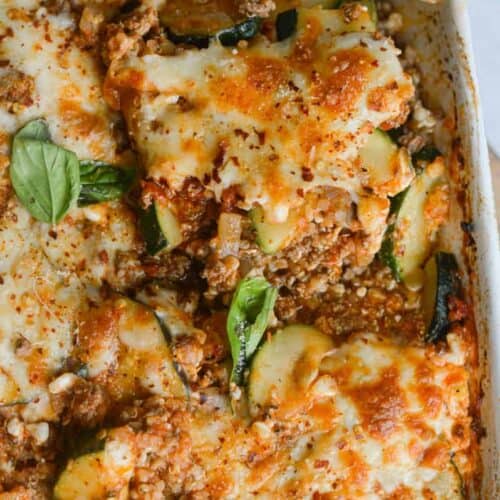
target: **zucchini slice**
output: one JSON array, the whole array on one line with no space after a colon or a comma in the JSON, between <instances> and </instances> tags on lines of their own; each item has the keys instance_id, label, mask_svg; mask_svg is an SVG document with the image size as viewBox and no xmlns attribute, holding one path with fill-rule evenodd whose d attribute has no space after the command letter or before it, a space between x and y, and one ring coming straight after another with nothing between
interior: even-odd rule
<instances>
[{"instance_id":1,"label":"zucchini slice","mask_svg":"<svg viewBox=\"0 0 500 500\"><path fill-rule=\"evenodd\" d=\"M425 213L425 205L429 195L436 187L445 183L444 174L444 164L438 160L430 164L416 177L408 189L393 199L391 210L395 219L393 223L389 225L379 254L382 260L391 268L396 279L405 283L409 288L420 289L424 282L423 265L431 252L435 234L429 234Z\"/></svg>"},{"instance_id":2,"label":"zucchini slice","mask_svg":"<svg viewBox=\"0 0 500 500\"><path fill-rule=\"evenodd\" d=\"M162 204L158 201L154 201L147 209L140 209L139 223L142 234L145 241L148 254L155 255L162 251L169 251L182 243L183 239L181 228L176 216L168 206Z\"/></svg>"},{"instance_id":3,"label":"zucchini slice","mask_svg":"<svg viewBox=\"0 0 500 500\"><path fill-rule=\"evenodd\" d=\"M259 17L253 16L245 19L238 10L237 2L230 2L222 0L210 0L201 3L194 0L175 0L166 2L160 14L161 23L166 27L169 38L175 43L182 43L204 48L208 47L211 38L217 38L223 46L234 46L241 40L248 40L256 36L260 30L262 21Z\"/></svg>"},{"instance_id":4,"label":"zucchini slice","mask_svg":"<svg viewBox=\"0 0 500 500\"><path fill-rule=\"evenodd\" d=\"M108 491L108 484L107 472L104 461L104 451L84 455L70 461L57 481L54 490L54 500L76 500L74 499L87 500L101 498L106 498Z\"/></svg>"},{"instance_id":5,"label":"zucchini slice","mask_svg":"<svg viewBox=\"0 0 500 500\"><path fill-rule=\"evenodd\" d=\"M423 314L427 325L425 339L428 342L435 342L441 340L446 336L450 323L448 317L449 313L448 300L450 296L458 295L459 289L458 264L453 254L442 252L438 252L429 259L424 269L425 273L425 282L423 290Z\"/></svg>"},{"instance_id":6,"label":"zucchini slice","mask_svg":"<svg viewBox=\"0 0 500 500\"><path fill-rule=\"evenodd\" d=\"M135 394L137 384L149 392L160 395L181 398L186 397L188 390L183 373L175 362L166 335L169 333L151 308L125 297L118 299L117 307L121 310L118 335L120 342L120 349L118 366L113 378L115 379L122 397Z\"/></svg>"},{"instance_id":7,"label":"zucchini slice","mask_svg":"<svg viewBox=\"0 0 500 500\"><path fill-rule=\"evenodd\" d=\"M77 345L76 356L87 366L88 378L106 387L112 398L117 401L127 401L135 397L154 394L164 397L185 398L188 391L188 387L170 349L168 336L153 310L147 306L124 296L117 296L93 311L87 325L91 325L83 334ZM106 322L106 328L98 326Z\"/></svg>"},{"instance_id":8,"label":"zucchini slice","mask_svg":"<svg viewBox=\"0 0 500 500\"><path fill-rule=\"evenodd\" d=\"M251 365L248 383L248 392L250 415L255 416L263 409L269 406L303 394L318 375L320 363L323 358L333 347L332 339L311 326L301 325L291 325L276 333L269 341L265 342L255 356Z\"/></svg>"},{"instance_id":9,"label":"zucchini slice","mask_svg":"<svg viewBox=\"0 0 500 500\"><path fill-rule=\"evenodd\" d=\"M122 439L108 438L103 449L76 457L69 460L54 487L53 496L55 500L95 500L103 498L127 498L128 483L132 475L136 457L131 444Z\"/></svg>"},{"instance_id":10,"label":"zucchini slice","mask_svg":"<svg viewBox=\"0 0 500 500\"><path fill-rule=\"evenodd\" d=\"M369 180L369 185L375 193L390 196L395 196L406 188L414 177L414 173L409 155L406 149L398 147L388 134L377 128L369 137L367 142L359 152L362 168Z\"/></svg>"},{"instance_id":11,"label":"zucchini slice","mask_svg":"<svg viewBox=\"0 0 500 500\"><path fill-rule=\"evenodd\" d=\"M257 243L264 253L269 254L273 254L285 248L296 235L301 219L297 211L291 211L287 220L282 223L272 223L265 221L264 212L261 207L255 207L250 212L250 217L257 235Z\"/></svg>"}]
</instances>

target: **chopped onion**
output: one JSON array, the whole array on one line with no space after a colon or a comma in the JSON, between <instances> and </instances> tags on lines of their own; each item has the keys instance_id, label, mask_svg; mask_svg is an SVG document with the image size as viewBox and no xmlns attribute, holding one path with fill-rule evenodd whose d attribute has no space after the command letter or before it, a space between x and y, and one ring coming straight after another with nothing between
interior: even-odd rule
<instances>
[{"instance_id":1,"label":"chopped onion","mask_svg":"<svg viewBox=\"0 0 500 500\"><path fill-rule=\"evenodd\" d=\"M220 257L225 257L229 255L238 256L242 229L242 218L240 215L232 213L222 213L219 218L218 227L218 248Z\"/></svg>"}]
</instances>

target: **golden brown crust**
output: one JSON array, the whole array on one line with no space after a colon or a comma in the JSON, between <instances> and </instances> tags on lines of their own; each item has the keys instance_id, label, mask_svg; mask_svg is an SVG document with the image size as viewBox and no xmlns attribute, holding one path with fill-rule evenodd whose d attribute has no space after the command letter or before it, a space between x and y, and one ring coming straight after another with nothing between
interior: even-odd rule
<instances>
[{"instance_id":1,"label":"golden brown crust","mask_svg":"<svg viewBox=\"0 0 500 500\"><path fill-rule=\"evenodd\" d=\"M141 179L125 200L73 209L58 226L47 228L23 215L11 190L8 170L11 133L0 131L0 242L7 258L12 258L12 248L30 248L17 265L0 272L0 290L36 264L34 288L18 298L16 288L8 298L26 331L41 317L68 321L63 335L53 327L44 332L43 343L15 333L12 364L0 367L0 382L17 394L20 390L11 374L12 365L26 364L27 381L47 391L0 406L0 498L47 498L71 447L66 438L108 429L106 440L127 443L132 462L128 488L129 498L243 498L249 495L282 498L362 498L369 494L388 499L437 498L435 486L424 474L448 475L451 456L467 485L477 469L479 427L476 338L471 307L459 297L449 298L451 328L447 337L434 346L425 344L420 292L405 288L376 258L389 221L390 198L411 182L410 162L394 161L391 180L378 185L368 178L356 156L330 164L357 184L351 191L340 184L313 184L322 171L316 160L339 156L377 126L385 131L405 125L400 143L412 154L428 143L435 117L413 98L414 88L406 74L382 84L372 83L380 61L367 42L382 43L382 34L366 35L352 48L336 48L328 58L323 57L323 28L313 15L282 58L268 52L269 43L261 37L223 52L238 71L206 69L204 92L190 94L194 81L174 90L179 98L165 101L164 81L147 71L154 60L200 53L192 47L174 45L163 26L162 16L193 6L158 2L158 11L149 1L130 11L123 1L73 1L74 18L57 1L48 8L52 14L65 16L64 45L57 54L57 64L72 69L69 47L79 47L79 56L91 54L98 80L102 62L108 71L101 91L109 106L126 117L130 141L114 141L121 123L90 107L78 81L68 81L53 102L66 139L87 144L95 158L132 159L130 152L121 157L123 147L138 150ZM270 407L260 408L255 418L242 418L230 404L231 353L226 328L229 305L238 282L247 274L264 277L280 291L264 342L279 328L294 323L314 325L336 345L309 386L283 401L273 394ZM300 219L288 246L270 255L260 249L248 211L241 181L215 190L228 161L255 174L264 165L263 181L273 202L290 200ZM173 207L184 241L170 253L147 256L134 211L156 201ZM0 61L0 110L14 116L37 104L37 79ZM147 129L165 140L175 132L175 119L185 124L215 108L193 137L182 137L177 158L166 146L156 163L148 163L149 144L143 149L140 134ZM423 212L432 235L449 219L451 192L445 183L430 192ZM233 15L273 16L274 2L216 0L203 3L204 16L223 5ZM243 124L217 135L207 149L200 139L216 119L238 113ZM358 107L391 117L377 124L366 118L354 131L345 126L331 133L326 125L356 118ZM175 187L169 176L188 155L199 165L209 165L203 175L188 174ZM279 164L282 151L296 162L300 187L289 189ZM238 218L237 236L229 247L220 230L221 216ZM154 323L163 341L145 354L141 350L149 339L152 309L164 323ZM174 376L180 376L181 392L161 385L166 359ZM34 12L10 8L8 19L37 24ZM341 11L346 23L358 19L366 10L353 2ZM238 151L268 148L270 154L246 164ZM389 33L398 20L385 13L381 25ZM64 301L66 292L75 294L79 302L71 310ZM140 306L123 332L132 299ZM46 359L51 349L58 352L58 364L50 368ZM306 84L303 94L292 79L297 74ZM40 416L32 408L44 404L46 412ZM61 289L46 285L55 276ZM92 91L102 101L100 82ZM108 494L118 494L118 487L110 483ZM405 476L409 469L416 478L414 484ZM45 345L56 336L60 346ZM136 350L121 338L139 344ZM20 230L26 238L11 236ZM49 31L48 20L39 24Z\"/></svg>"}]
</instances>

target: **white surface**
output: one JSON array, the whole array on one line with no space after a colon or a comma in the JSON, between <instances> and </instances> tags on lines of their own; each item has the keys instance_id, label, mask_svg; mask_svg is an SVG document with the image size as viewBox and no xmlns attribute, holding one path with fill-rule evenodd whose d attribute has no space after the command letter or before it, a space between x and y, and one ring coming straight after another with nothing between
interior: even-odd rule
<instances>
[{"instance_id":1,"label":"white surface","mask_svg":"<svg viewBox=\"0 0 500 500\"><path fill-rule=\"evenodd\" d=\"M472 31L472 37L481 97L482 98L487 139L496 156L500 156L500 26L497 21L500 17L500 0L469 0L468 5Z\"/></svg>"}]
</instances>

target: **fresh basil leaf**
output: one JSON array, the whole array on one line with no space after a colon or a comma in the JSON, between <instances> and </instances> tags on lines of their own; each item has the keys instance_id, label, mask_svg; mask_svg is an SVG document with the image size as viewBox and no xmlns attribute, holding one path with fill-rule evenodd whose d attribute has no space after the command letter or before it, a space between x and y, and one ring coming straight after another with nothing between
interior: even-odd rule
<instances>
[{"instance_id":1,"label":"fresh basil leaf","mask_svg":"<svg viewBox=\"0 0 500 500\"><path fill-rule=\"evenodd\" d=\"M39 140L45 142L50 142L50 135L47 123L42 119L37 119L32 121L27 124L21 129L16 133L15 139L30 139Z\"/></svg>"},{"instance_id":2,"label":"fresh basil leaf","mask_svg":"<svg viewBox=\"0 0 500 500\"><path fill-rule=\"evenodd\" d=\"M227 330L233 361L231 380L238 385L242 384L245 369L249 360L256 350L267 327L277 296L277 290L269 284L264 277L244 278L239 284L232 299L227 321Z\"/></svg>"},{"instance_id":3,"label":"fresh basil leaf","mask_svg":"<svg viewBox=\"0 0 500 500\"><path fill-rule=\"evenodd\" d=\"M112 166L103 162L97 161L88 160L80 162L80 175L81 189L78 201L80 206L118 199L130 189L136 177L136 172L134 168L121 168Z\"/></svg>"},{"instance_id":4,"label":"fresh basil leaf","mask_svg":"<svg viewBox=\"0 0 500 500\"><path fill-rule=\"evenodd\" d=\"M77 200L80 191L79 168L79 163L75 154L71 152L46 141L48 132L43 126L40 120L29 124L20 131L20 136L16 135L13 142L10 170L10 175L13 187L19 199L32 216L41 221L49 223L56 223L60 221Z\"/></svg>"}]
</instances>

